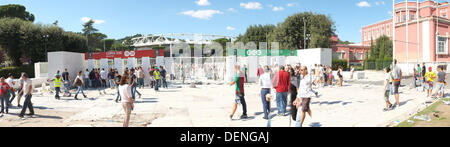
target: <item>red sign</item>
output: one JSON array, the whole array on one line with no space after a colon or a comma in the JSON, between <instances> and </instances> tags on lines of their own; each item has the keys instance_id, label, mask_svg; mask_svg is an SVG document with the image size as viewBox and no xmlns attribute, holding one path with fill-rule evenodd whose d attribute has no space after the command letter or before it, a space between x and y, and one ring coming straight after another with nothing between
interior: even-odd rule
<instances>
[{"instance_id":1,"label":"red sign","mask_svg":"<svg viewBox=\"0 0 450 147\"><path fill-rule=\"evenodd\" d=\"M85 60L92 59L96 60L103 59L125 58L141 58L145 57L156 58L156 50L138 50L134 51L119 51L101 52L89 53L85 53ZM164 50L162 49L157 51L159 51L159 56L164 56Z\"/></svg>"}]
</instances>

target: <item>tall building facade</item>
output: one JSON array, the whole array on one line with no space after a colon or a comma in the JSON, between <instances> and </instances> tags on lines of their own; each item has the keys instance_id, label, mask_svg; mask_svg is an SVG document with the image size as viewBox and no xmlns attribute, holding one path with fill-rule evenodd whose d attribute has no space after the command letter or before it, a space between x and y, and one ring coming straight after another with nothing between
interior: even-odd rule
<instances>
[{"instance_id":1,"label":"tall building facade","mask_svg":"<svg viewBox=\"0 0 450 147\"><path fill-rule=\"evenodd\" d=\"M376 39L384 34L394 40L394 58L403 63L424 62L450 62L449 47L448 38L449 40L450 24L449 15L448 11L450 6L448 2L439 3L431 0L421 1L422 2L412 1L406 1L395 3L393 6L393 12L392 19L386 20L363 27L361 31L362 35L362 44L369 47L373 41L374 44Z\"/></svg>"}]
</instances>

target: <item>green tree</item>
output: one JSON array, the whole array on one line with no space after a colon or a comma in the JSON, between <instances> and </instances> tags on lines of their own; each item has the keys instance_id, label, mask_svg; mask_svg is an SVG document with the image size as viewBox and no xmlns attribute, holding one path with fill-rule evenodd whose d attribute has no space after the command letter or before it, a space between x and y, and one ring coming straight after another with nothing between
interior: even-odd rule
<instances>
[{"instance_id":1,"label":"green tree","mask_svg":"<svg viewBox=\"0 0 450 147\"><path fill-rule=\"evenodd\" d=\"M26 8L24 6L15 4L10 4L8 5L4 5L0 6L0 18L6 18L4 17L11 18L18 18L24 20L33 22L35 18L34 15L27 11L26 12Z\"/></svg>"},{"instance_id":2,"label":"green tree","mask_svg":"<svg viewBox=\"0 0 450 147\"><path fill-rule=\"evenodd\" d=\"M268 42L268 37L271 32L276 28L275 25L269 24L265 25L252 25L248 27L244 35L239 35L236 41L239 41L245 43L252 42L256 43L257 46L259 46L259 42Z\"/></svg>"},{"instance_id":3,"label":"green tree","mask_svg":"<svg viewBox=\"0 0 450 147\"><path fill-rule=\"evenodd\" d=\"M116 39L105 39L101 41L102 45L103 43L106 49L106 51L108 51L112 49L112 45L114 44L115 40Z\"/></svg>"},{"instance_id":4,"label":"green tree","mask_svg":"<svg viewBox=\"0 0 450 147\"><path fill-rule=\"evenodd\" d=\"M213 41L216 42L220 44L221 44L222 48L223 48L223 52L222 55L225 56L227 52L227 47L226 46L227 42L231 42L231 39L224 38L220 38Z\"/></svg>"},{"instance_id":5,"label":"green tree","mask_svg":"<svg viewBox=\"0 0 450 147\"><path fill-rule=\"evenodd\" d=\"M46 61L46 53L53 51L61 51L82 52L86 52L86 48L85 44L86 38L80 33L66 32L61 28L57 26L53 25L49 25L33 24L32 22L23 20L18 18L4 18L0 20L0 45L5 55L7 60L11 62L13 66L21 66L22 64L19 58L28 58L31 60L31 64L37 62Z\"/></svg>"},{"instance_id":6,"label":"green tree","mask_svg":"<svg viewBox=\"0 0 450 147\"><path fill-rule=\"evenodd\" d=\"M282 49L297 49L304 48L305 42L306 44L307 48L329 48L331 43L330 37L334 34L335 30L334 22L332 21L330 17L322 14L317 14L310 12L304 12L292 15L286 18L284 22L278 24L276 28L269 36L269 42L279 42ZM310 40L305 41L305 34L310 34Z\"/></svg>"}]
</instances>

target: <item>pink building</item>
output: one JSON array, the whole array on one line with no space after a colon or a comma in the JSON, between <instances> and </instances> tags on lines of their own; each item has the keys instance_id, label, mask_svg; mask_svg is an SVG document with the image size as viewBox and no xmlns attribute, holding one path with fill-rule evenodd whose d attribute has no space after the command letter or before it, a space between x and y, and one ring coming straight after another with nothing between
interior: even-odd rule
<instances>
[{"instance_id":1,"label":"pink building","mask_svg":"<svg viewBox=\"0 0 450 147\"><path fill-rule=\"evenodd\" d=\"M361 44L338 44L338 36L334 34L331 38L332 43L331 46L333 53L333 59L340 59L347 60L349 65L363 65L365 58L365 54L369 52L370 48L370 46L366 46Z\"/></svg>"},{"instance_id":2,"label":"pink building","mask_svg":"<svg viewBox=\"0 0 450 147\"><path fill-rule=\"evenodd\" d=\"M372 39L375 44L375 39L382 35L387 35L392 39L395 35L394 53L394 58L403 63L420 62L450 62L449 48L448 39L449 39L450 23L448 13L450 5L446 2L437 4L433 1L428 0L420 2L412 1L405 2L407 1L396 3L394 6L393 19L386 20L378 23L366 26L362 28L362 44L369 47ZM395 22L395 34L393 32L393 26Z\"/></svg>"}]
</instances>

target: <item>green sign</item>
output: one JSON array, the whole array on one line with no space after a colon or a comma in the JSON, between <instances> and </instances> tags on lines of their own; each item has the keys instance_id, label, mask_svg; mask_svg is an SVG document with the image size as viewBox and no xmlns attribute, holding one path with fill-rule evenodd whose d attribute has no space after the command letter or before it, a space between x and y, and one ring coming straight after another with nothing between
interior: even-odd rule
<instances>
[{"instance_id":1,"label":"green sign","mask_svg":"<svg viewBox=\"0 0 450 147\"><path fill-rule=\"evenodd\" d=\"M297 56L297 50L285 50L287 49L279 50L259 50L241 49L229 49L228 51L228 55L230 56L235 55L235 51L238 57L239 56L244 57L253 56Z\"/></svg>"}]
</instances>

